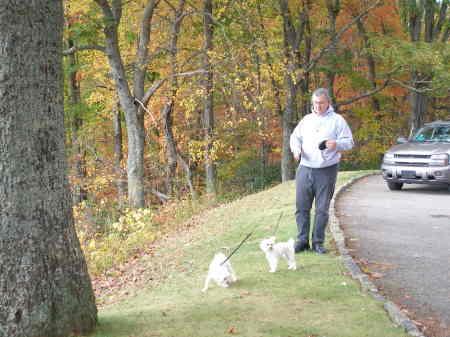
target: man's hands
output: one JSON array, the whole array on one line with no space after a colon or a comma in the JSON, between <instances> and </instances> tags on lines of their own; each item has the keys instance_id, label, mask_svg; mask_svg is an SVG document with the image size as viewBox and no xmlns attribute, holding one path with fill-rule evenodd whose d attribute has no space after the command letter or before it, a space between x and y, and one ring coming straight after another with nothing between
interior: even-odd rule
<instances>
[{"instance_id":1,"label":"man's hands","mask_svg":"<svg viewBox=\"0 0 450 337\"><path fill-rule=\"evenodd\" d=\"M332 150L336 149L337 145L337 144L336 140L331 139L324 141L325 143L325 148L322 149L328 149ZM300 159L300 153L293 153L293 156L296 161L299 161Z\"/></svg>"},{"instance_id":2,"label":"man's hands","mask_svg":"<svg viewBox=\"0 0 450 337\"><path fill-rule=\"evenodd\" d=\"M333 150L336 149L337 145L336 141L331 139L329 140L327 140L326 143L326 148Z\"/></svg>"},{"instance_id":3,"label":"man's hands","mask_svg":"<svg viewBox=\"0 0 450 337\"><path fill-rule=\"evenodd\" d=\"M328 149L334 150L337 146L337 144L335 140L323 140L318 146L319 150L323 150Z\"/></svg>"}]
</instances>

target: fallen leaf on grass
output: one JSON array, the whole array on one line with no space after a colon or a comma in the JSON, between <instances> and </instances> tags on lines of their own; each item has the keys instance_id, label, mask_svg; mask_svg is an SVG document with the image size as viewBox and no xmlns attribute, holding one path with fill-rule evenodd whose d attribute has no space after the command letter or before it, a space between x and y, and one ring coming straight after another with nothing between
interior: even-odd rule
<instances>
[{"instance_id":1,"label":"fallen leaf on grass","mask_svg":"<svg viewBox=\"0 0 450 337\"><path fill-rule=\"evenodd\" d=\"M412 320L413 323L419 327L423 327L425 325L420 322L415 320L414 320Z\"/></svg>"},{"instance_id":2,"label":"fallen leaf on grass","mask_svg":"<svg viewBox=\"0 0 450 337\"><path fill-rule=\"evenodd\" d=\"M237 334L238 333L236 329L235 328L231 328L227 330L227 333L230 334Z\"/></svg>"},{"instance_id":3,"label":"fallen leaf on grass","mask_svg":"<svg viewBox=\"0 0 450 337\"><path fill-rule=\"evenodd\" d=\"M385 275L381 273L373 272L374 273L370 273L370 275L372 278L379 279L384 277Z\"/></svg>"}]
</instances>

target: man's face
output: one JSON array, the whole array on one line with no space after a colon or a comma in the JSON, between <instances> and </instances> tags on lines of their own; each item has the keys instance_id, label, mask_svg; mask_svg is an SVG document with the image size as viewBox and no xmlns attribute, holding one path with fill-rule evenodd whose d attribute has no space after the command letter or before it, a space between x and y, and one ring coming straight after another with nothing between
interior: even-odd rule
<instances>
[{"instance_id":1,"label":"man's face","mask_svg":"<svg viewBox=\"0 0 450 337\"><path fill-rule=\"evenodd\" d=\"M313 96L312 100L313 108L314 112L320 115L324 114L327 111L330 104L330 103L324 94L320 96Z\"/></svg>"}]
</instances>

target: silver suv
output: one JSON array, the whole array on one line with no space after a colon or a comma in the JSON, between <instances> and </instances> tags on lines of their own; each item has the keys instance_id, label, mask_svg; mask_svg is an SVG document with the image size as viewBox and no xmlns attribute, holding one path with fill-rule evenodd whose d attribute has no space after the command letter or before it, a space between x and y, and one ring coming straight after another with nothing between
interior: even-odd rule
<instances>
[{"instance_id":1,"label":"silver suv","mask_svg":"<svg viewBox=\"0 0 450 337\"><path fill-rule=\"evenodd\" d=\"M384 154L382 166L381 166L383 177L387 184L390 190L400 190L404 183L411 184L437 184L446 185L450 192L450 119L445 121L436 121L424 125L411 139L400 138L396 139L399 144L392 147Z\"/></svg>"}]
</instances>

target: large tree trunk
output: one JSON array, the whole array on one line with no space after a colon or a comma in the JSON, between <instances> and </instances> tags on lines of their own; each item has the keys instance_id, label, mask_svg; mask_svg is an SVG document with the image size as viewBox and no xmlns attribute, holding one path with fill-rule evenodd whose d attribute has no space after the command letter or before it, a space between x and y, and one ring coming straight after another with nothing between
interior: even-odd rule
<instances>
[{"instance_id":1,"label":"large tree trunk","mask_svg":"<svg viewBox=\"0 0 450 337\"><path fill-rule=\"evenodd\" d=\"M212 52L213 48L213 21L212 17L213 13L213 7L212 0L204 0L204 53L203 62L204 68L207 72L204 82L205 96L203 115L202 117L205 141L206 145L205 152L206 191L206 192L213 201L216 196L216 176L215 161L212 154L212 150L214 133L214 122L213 99L213 71L210 59L208 53Z\"/></svg>"},{"instance_id":2,"label":"large tree trunk","mask_svg":"<svg viewBox=\"0 0 450 337\"><path fill-rule=\"evenodd\" d=\"M0 153L0 337L38 337L67 336L77 333L88 334L95 327L97 319L95 300L85 262L74 227L65 153L64 113L63 108L62 50L63 9L62 1L33 0L12 3L3 1L0 6Z\"/></svg>"}]
</instances>

